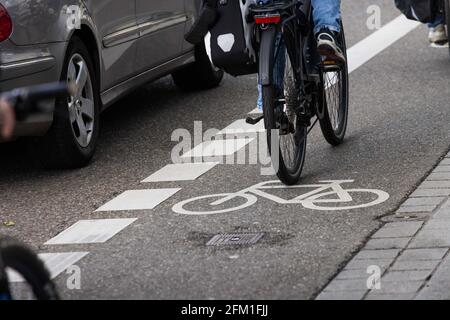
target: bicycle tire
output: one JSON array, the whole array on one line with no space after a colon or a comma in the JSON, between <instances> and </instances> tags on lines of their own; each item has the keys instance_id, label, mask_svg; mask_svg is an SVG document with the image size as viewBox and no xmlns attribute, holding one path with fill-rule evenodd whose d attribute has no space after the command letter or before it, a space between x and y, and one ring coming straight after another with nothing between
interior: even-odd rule
<instances>
[{"instance_id":1,"label":"bicycle tire","mask_svg":"<svg viewBox=\"0 0 450 320\"><path fill-rule=\"evenodd\" d=\"M5 268L8 267L16 272L23 277L25 281L29 284L33 292L34 296L37 300L60 300L59 295L54 284L51 280L50 275L43 263L34 252L16 240L9 237L4 237L0 239L0 254Z\"/></svg>"},{"instance_id":2,"label":"bicycle tire","mask_svg":"<svg viewBox=\"0 0 450 320\"><path fill-rule=\"evenodd\" d=\"M320 124L321 130L326 141L333 146L338 146L344 141L347 129L348 121L349 90L348 68L347 59L347 52L344 28L341 21L341 32L339 36L339 41L345 56L346 62L340 66L338 79L341 86L339 92L339 124L333 124L333 120L330 114L330 111L328 107L331 103L327 99L326 77L328 77L327 72L323 71L321 72L322 92L322 107L323 117L320 117ZM330 81L331 84L334 81ZM335 87L335 84L331 85Z\"/></svg>"},{"instance_id":3,"label":"bicycle tire","mask_svg":"<svg viewBox=\"0 0 450 320\"><path fill-rule=\"evenodd\" d=\"M272 147L272 133L279 129L277 127L274 112L274 104L275 99L274 94L274 88L271 86L264 86L262 91L263 99L263 103L264 117L269 154L270 154L273 166L277 176L280 180L280 181L286 185L296 185L300 179L306 156L307 135L307 131L306 127L303 127L303 132L299 134L302 138L301 144L297 149L295 167L290 169L287 166L281 150L279 135L275 142L278 149L277 152L273 152Z\"/></svg>"},{"instance_id":4,"label":"bicycle tire","mask_svg":"<svg viewBox=\"0 0 450 320\"><path fill-rule=\"evenodd\" d=\"M277 105L276 87L272 78L269 85L262 86L263 113L267 139L268 149L272 162L272 166L281 182L287 185L296 185L300 179L304 165L306 156L307 134L307 128L301 124L298 116L295 117L294 133L291 133L295 148L292 154L294 159L291 159L292 165L287 165L287 157L283 155L282 144L282 139L283 135L277 134L280 131L279 125L276 118L275 109L281 107ZM286 104L290 102L289 92L293 83L287 82L285 77L285 96ZM275 41L275 38L263 37L261 41ZM275 47L262 44L261 48ZM288 60L285 65L292 68ZM273 147L274 142L277 149L275 153ZM285 117L287 115L286 111L282 110ZM275 138L272 134L274 133L278 135ZM275 51L268 54L275 55ZM285 55L289 58L288 54Z\"/></svg>"}]
</instances>

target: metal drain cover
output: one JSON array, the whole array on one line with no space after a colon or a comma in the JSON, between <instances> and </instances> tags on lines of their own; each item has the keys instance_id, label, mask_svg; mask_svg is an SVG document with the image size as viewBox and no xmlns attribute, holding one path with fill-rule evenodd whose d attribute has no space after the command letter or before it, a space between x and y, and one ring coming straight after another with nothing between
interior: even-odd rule
<instances>
[{"instance_id":1,"label":"metal drain cover","mask_svg":"<svg viewBox=\"0 0 450 320\"><path fill-rule=\"evenodd\" d=\"M210 240L208 241L207 246L212 246L235 245L252 245L257 243L264 235L264 233L243 233L239 234L220 234L215 236Z\"/></svg>"}]
</instances>

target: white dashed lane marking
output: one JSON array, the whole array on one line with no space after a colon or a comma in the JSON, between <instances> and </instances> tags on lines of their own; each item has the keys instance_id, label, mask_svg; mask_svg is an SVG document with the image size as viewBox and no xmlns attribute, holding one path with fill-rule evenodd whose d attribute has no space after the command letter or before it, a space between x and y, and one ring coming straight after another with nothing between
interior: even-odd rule
<instances>
[{"instance_id":1,"label":"white dashed lane marking","mask_svg":"<svg viewBox=\"0 0 450 320\"><path fill-rule=\"evenodd\" d=\"M152 182L160 182L183 181L190 181L195 180L207 172L213 169L219 162L206 162L204 163L197 163L175 164L171 164L166 166L142 181L143 183Z\"/></svg>"},{"instance_id":2,"label":"white dashed lane marking","mask_svg":"<svg viewBox=\"0 0 450 320\"><path fill-rule=\"evenodd\" d=\"M137 220L138 219L100 219L98 220L81 220L76 223L52 239L45 243L45 245L54 245L77 244L102 243L106 242L118 233Z\"/></svg>"},{"instance_id":3,"label":"white dashed lane marking","mask_svg":"<svg viewBox=\"0 0 450 320\"><path fill-rule=\"evenodd\" d=\"M178 188L172 188L170 189L158 189L136 190L130 190L126 191L96 210L97 212L102 211L117 211L140 210L148 210L153 209L161 203L171 197L176 193L182 189Z\"/></svg>"},{"instance_id":4,"label":"white dashed lane marking","mask_svg":"<svg viewBox=\"0 0 450 320\"><path fill-rule=\"evenodd\" d=\"M376 56L384 50L405 36L420 25L420 23L408 19L402 15L387 24L383 27L370 35L355 45L347 51L348 58L349 72L350 73L354 71Z\"/></svg>"},{"instance_id":5,"label":"white dashed lane marking","mask_svg":"<svg viewBox=\"0 0 450 320\"><path fill-rule=\"evenodd\" d=\"M263 132L265 131L264 122L262 121L259 122L255 125L253 125L246 123L245 119L241 119L234 122L224 129L219 132L218 135L228 134L247 133Z\"/></svg>"},{"instance_id":6,"label":"white dashed lane marking","mask_svg":"<svg viewBox=\"0 0 450 320\"><path fill-rule=\"evenodd\" d=\"M55 278L70 267L74 265L88 254L88 252L71 252L67 253L47 253L39 254L39 258L43 261L48 270L50 271L51 277L53 279ZM24 282L24 279L17 273L14 270L8 269L8 275L9 281L13 283L18 282Z\"/></svg>"},{"instance_id":7,"label":"white dashed lane marking","mask_svg":"<svg viewBox=\"0 0 450 320\"><path fill-rule=\"evenodd\" d=\"M247 139L238 139L220 140L208 141L201 144L196 147L192 150L182 155L182 158L201 157L213 157L228 156L232 155L237 152L241 149L254 140L254 138L249 138Z\"/></svg>"},{"instance_id":8,"label":"white dashed lane marking","mask_svg":"<svg viewBox=\"0 0 450 320\"><path fill-rule=\"evenodd\" d=\"M263 112L257 108L254 109L250 112L248 113L249 115L254 114L262 114Z\"/></svg>"}]
</instances>

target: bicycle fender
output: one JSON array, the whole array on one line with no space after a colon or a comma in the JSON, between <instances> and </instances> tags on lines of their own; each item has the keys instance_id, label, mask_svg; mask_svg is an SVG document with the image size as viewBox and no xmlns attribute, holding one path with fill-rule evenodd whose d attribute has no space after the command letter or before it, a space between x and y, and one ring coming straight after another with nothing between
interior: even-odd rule
<instances>
[{"instance_id":1,"label":"bicycle fender","mask_svg":"<svg viewBox=\"0 0 450 320\"><path fill-rule=\"evenodd\" d=\"M260 54L259 61L259 81L262 86L271 85L273 80L273 72L275 49L275 39L277 32L276 26L270 26L261 32Z\"/></svg>"}]
</instances>

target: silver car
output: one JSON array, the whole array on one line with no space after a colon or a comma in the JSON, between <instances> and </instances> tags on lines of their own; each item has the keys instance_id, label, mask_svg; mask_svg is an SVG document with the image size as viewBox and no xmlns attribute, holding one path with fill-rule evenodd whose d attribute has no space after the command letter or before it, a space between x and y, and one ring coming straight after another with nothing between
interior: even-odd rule
<instances>
[{"instance_id":1,"label":"silver car","mask_svg":"<svg viewBox=\"0 0 450 320\"><path fill-rule=\"evenodd\" d=\"M224 74L212 66L203 46L194 47L184 40L184 34L197 17L201 0L0 0L0 92L18 87L61 80L75 81L78 85L78 92L68 100L57 101L53 115L37 115L18 125L16 136L40 136L37 149L44 160L45 166L71 168L87 165L94 154L99 134L99 113L131 90L149 81L171 74L176 84L184 89L212 88L220 83Z\"/></svg>"}]
</instances>

